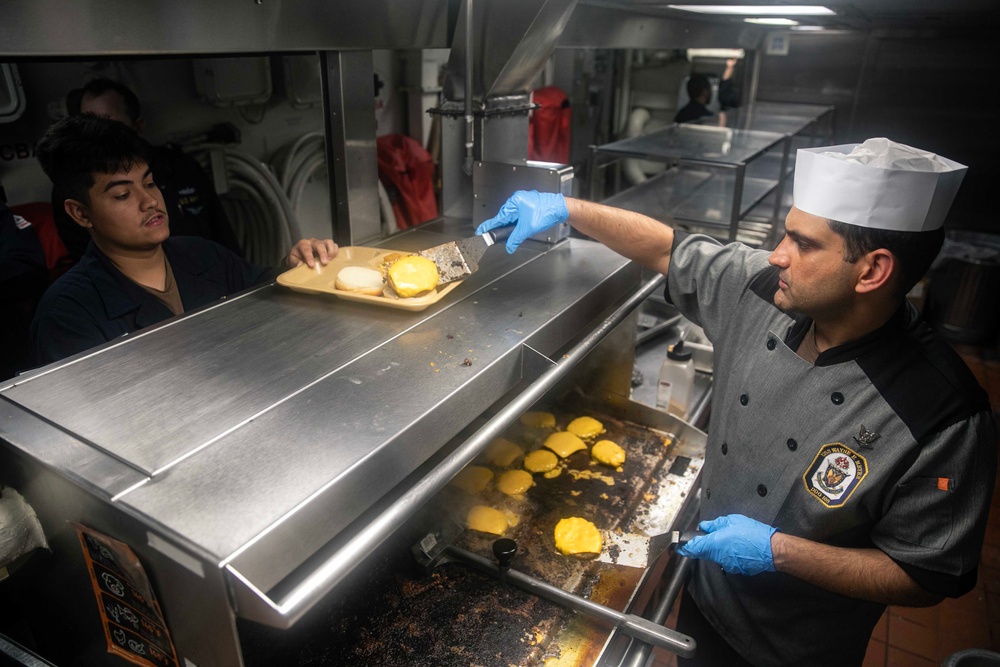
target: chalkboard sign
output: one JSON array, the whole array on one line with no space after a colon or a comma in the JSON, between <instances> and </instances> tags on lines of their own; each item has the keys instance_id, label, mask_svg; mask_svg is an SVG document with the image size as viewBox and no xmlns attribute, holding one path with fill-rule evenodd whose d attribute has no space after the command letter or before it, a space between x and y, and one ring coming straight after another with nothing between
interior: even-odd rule
<instances>
[{"instance_id":1,"label":"chalkboard sign","mask_svg":"<svg viewBox=\"0 0 1000 667\"><path fill-rule=\"evenodd\" d=\"M103 535L81 525L74 524L80 539L106 637L109 652L142 667L178 667L176 653L165 622L149 581L139 561L128 545Z\"/></svg>"}]
</instances>

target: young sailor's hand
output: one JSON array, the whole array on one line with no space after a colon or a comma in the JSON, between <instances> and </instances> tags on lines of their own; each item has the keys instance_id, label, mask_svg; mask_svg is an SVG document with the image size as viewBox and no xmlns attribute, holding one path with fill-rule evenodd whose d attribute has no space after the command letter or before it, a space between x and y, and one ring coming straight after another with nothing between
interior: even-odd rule
<instances>
[{"instance_id":1,"label":"young sailor's hand","mask_svg":"<svg viewBox=\"0 0 1000 667\"><path fill-rule=\"evenodd\" d=\"M320 240L311 238L300 240L292 249L286 261L290 267L296 267L305 262L311 268L315 267L318 259L320 264L325 266L337 255L338 247L331 239Z\"/></svg>"},{"instance_id":2,"label":"young sailor's hand","mask_svg":"<svg viewBox=\"0 0 1000 667\"><path fill-rule=\"evenodd\" d=\"M777 529L739 514L732 514L716 518L711 521L702 521L698 526L706 535L694 538L678 549L677 553L683 556L712 561L722 566L725 571L732 574L754 575L766 571L775 572L771 543L771 537Z\"/></svg>"},{"instance_id":3,"label":"young sailor's hand","mask_svg":"<svg viewBox=\"0 0 1000 667\"><path fill-rule=\"evenodd\" d=\"M532 236L567 220L569 215L563 195L533 191L517 191L505 202L496 216L480 224L476 231L478 236L494 229L509 225L516 225L514 230L507 239L506 246L508 253L513 253L522 242Z\"/></svg>"}]
</instances>

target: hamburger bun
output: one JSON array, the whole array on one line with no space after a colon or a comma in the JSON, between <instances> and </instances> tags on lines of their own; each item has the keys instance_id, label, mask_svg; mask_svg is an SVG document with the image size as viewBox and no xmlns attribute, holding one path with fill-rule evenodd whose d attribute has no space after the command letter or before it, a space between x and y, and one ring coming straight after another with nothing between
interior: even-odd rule
<instances>
[{"instance_id":1,"label":"hamburger bun","mask_svg":"<svg viewBox=\"0 0 1000 667\"><path fill-rule=\"evenodd\" d=\"M342 269L337 275L335 282L335 289L374 296L381 296L383 292L383 282L382 275L378 270L357 266L349 266Z\"/></svg>"}]
</instances>

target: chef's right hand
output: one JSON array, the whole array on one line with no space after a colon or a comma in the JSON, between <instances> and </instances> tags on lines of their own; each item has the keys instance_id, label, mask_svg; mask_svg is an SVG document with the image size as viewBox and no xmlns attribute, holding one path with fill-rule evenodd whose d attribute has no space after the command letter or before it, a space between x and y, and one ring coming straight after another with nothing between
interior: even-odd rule
<instances>
[{"instance_id":1,"label":"chef's right hand","mask_svg":"<svg viewBox=\"0 0 1000 667\"><path fill-rule=\"evenodd\" d=\"M521 243L531 236L549 229L568 219L569 215L563 195L552 193L543 193L535 191L517 191L505 202L496 216L480 224L476 231L477 236L500 227L516 224L515 229L508 238L506 244L507 252L512 254Z\"/></svg>"},{"instance_id":2,"label":"chef's right hand","mask_svg":"<svg viewBox=\"0 0 1000 667\"><path fill-rule=\"evenodd\" d=\"M711 521L701 521L698 528L707 534L692 539L676 551L682 556L712 561L720 565L729 574L755 575L766 571L775 572L771 542L772 535L776 532L775 528L739 514L732 514L719 517Z\"/></svg>"}]
</instances>

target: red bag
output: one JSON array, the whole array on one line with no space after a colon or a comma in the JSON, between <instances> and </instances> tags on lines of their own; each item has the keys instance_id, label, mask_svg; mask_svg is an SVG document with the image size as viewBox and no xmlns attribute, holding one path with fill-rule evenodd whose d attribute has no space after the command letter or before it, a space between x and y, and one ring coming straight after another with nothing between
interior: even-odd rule
<instances>
[{"instance_id":1,"label":"red bag","mask_svg":"<svg viewBox=\"0 0 1000 667\"><path fill-rule=\"evenodd\" d=\"M46 263L50 278L53 281L72 266L74 262L70 257L68 252L55 227L51 204L44 202L34 202L9 207L13 213L22 217L33 225L46 259Z\"/></svg>"},{"instance_id":2,"label":"red bag","mask_svg":"<svg viewBox=\"0 0 1000 667\"><path fill-rule=\"evenodd\" d=\"M438 208L434 188L434 165L430 154L413 138L399 133L377 137L377 160L380 179L389 193L399 229L409 228L438 217Z\"/></svg>"},{"instance_id":3,"label":"red bag","mask_svg":"<svg viewBox=\"0 0 1000 667\"><path fill-rule=\"evenodd\" d=\"M549 86L535 90L532 95L532 102L541 106L532 111L529 121L528 153L529 159L565 164L569 164L570 154L570 131L571 111L567 96L559 87Z\"/></svg>"}]
</instances>

